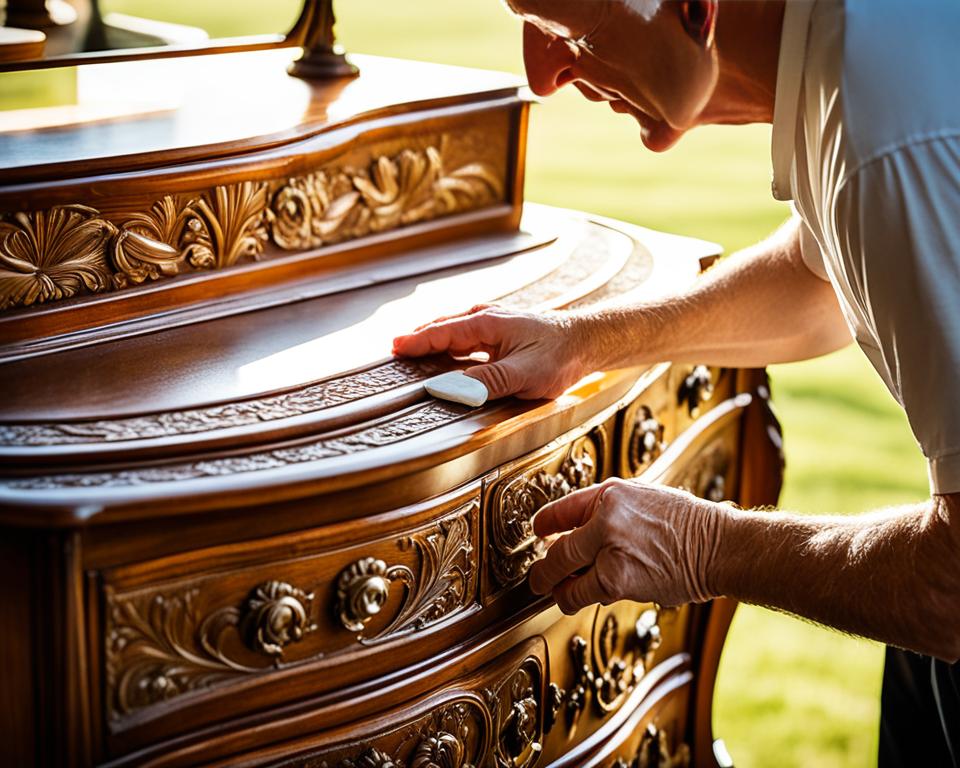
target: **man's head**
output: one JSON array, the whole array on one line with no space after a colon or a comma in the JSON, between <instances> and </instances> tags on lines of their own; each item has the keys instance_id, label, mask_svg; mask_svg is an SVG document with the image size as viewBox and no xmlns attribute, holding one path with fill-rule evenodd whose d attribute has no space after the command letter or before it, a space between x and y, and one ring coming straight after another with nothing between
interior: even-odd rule
<instances>
[{"instance_id":1,"label":"man's head","mask_svg":"<svg viewBox=\"0 0 960 768\"><path fill-rule=\"evenodd\" d=\"M633 116L641 126L643 141L648 148L660 152L672 146L686 130L704 122L723 120L729 110L723 103L713 109L722 67L713 36L718 0L505 0L510 9L524 20L524 59L530 86L537 95L548 95L570 82L590 100L608 102L612 110Z\"/></svg>"}]
</instances>

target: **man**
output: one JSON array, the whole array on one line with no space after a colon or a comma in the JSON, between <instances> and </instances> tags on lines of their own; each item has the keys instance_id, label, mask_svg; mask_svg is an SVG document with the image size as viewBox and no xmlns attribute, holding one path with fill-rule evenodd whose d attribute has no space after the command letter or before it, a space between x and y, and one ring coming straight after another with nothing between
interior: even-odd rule
<instances>
[{"instance_id":1,"label":"man","mask_svg":"<svg viewBox=\"0 0 960 768\"><path fill-rule=\"evenodd\" d=\"M544 508L534 520L538 536L565 532L529 574L535 592L552 594L565 613L623 598L673 605L722 595L782 610L889 644L884 681L880 765L915 765L919 748L923 764L960 766L960 547L960 1L955 0L725 0L506 0L524 20L524 56L530 86L544 96L570 82L587 97L637 120L645 146L663 152L696 124L773 122L774 196L793 201L797 215L770 240L723 261L685 294L646 304L599 311L532 315L483 306L394 340L396 354L488 352L491 360L466 372L484 383L492 396L553 397L593 370L666 360L733 366L759 366L820 356L856 340L905 411L930 468L931 498L924 503L847 518L739 511L671 490L617 479L573 494Z\"/></svg>"}]
</instances>

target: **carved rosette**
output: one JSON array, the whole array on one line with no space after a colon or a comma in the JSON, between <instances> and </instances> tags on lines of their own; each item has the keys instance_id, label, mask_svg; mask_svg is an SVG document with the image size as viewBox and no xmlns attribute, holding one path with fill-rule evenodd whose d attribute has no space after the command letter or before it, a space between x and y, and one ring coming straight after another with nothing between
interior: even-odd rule
<instances>
[{"instance_id":1,"label":"carved rosette","mask_svg":"<svg viewBox=\"0 0 960 768\"><path fill-rule=\"evenodd\" d=\"M597 475L597 447L592 437L578 439L556 472L540 469L525 473L507 482L495 496L490 515L491 534L490 559L491 572L497 585L504 588L517 584L525 577L532 563L544 553L544 544L534 535L532 521L537 511L548 503L563 497L575 490L587 487L595 482Z\"/></svg>"},{"instance_id":2,"label":"carved rosette","mask_svg":"<svg viewBox=\"0 0 960 768\"><path fill-rule=\"evenodd\" d=\"M491 735L491 714L475 695L465 694L456 700L445 704L434 711L407 724L383 733L373 734L356 744L325 749L319 752L273 764L274 768L480 768L488 752Z\"/></svg>"},{"instance_id":3,"label":"carved rosette","mask_svg":"<svg viewBox=\"0 0 960 768\"><path fill-rule=\"evenodd\" d=\"M401 539L398 544L401 548L416 550L419 566L417 572L405 565L388 565L381 560L368 557L354 562L339 574L337 582L337 601L334 610L342 627L358 634L358 640L365 644L419 630L443 619L468 604L474 597L477 568L472 556L474 551L471 521L480 505L475 500L462 509L460 514L442 521L428 530ZM387 625L370 635L363 634L367 624L378 614L387 602L394 581L404 589L404 597L397 612Z\"/></svg>"},{"instance_id":4,"label":"carved rosette","mask_svg":"<svg viewBox=\"0 0 960 768\"><path fill-rule=\"evenodd\" d=\"M369 152L369 162L361 167L330 165L300 177L270 181L248 181L215 187L195 195L165 195L143 210L106 213L84 205L62 205L43 210L0 214L0 310L51 302L83 294L106 292L199 270L217 270L260 259L268 242L285 251L314 248L493 204L505 197L505 171L482 159L463 157L463 151L449 151L450 137L438 136L424 147L385 154L374 145Z\"/></svg>"},{"instance_id":5,"label":"carved rosette","mask_svg":"<svg viewBox=\"0 0 960 768\"><path fill-rule=\"evenodd\" d=\"M650 408L644 405L637 410L633 423L628 446L628 459L630 471L633 476L639 474L644 470L660 456L664 447L664 426L654 415Z\"/></svg>"},{"instance_id":6,"label":"carved rosette","mask_svg":"<svg viewBox=\"0 0 960 768\"><path fill-rule=\"evenodd\" d=\"M120 719L138 710L193 691L214 687L245 676L261 674L289 664L302 663L324 655L314 644L301 650L293 659L284 657L286 650L316 630L320 608L312 593L281 581L268 581L255 586L242 603L203 609L200 599L201 587L166 592L144 591L118 595L107 589L106 662L109 718ZM353 577L396 578L405 593L396 615L371 637L358 636L362 644L415 631L444 619L474 600L477 568L473 560L472 523L480 505L475 499L431 527L398 540L398 547L416 551L415 565L380 569L373 557L365 559L360 567L344 570ZM317 591L329 588L321 583Z\"/></svg>"}]
</instances>

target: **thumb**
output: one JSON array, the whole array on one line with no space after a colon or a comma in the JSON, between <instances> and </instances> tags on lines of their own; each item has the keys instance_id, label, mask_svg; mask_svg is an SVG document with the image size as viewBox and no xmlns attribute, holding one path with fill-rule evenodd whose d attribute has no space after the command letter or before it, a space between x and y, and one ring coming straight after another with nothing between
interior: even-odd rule
<instances>
[{"instance_id":1,"label":"thumb","mask_svg":"<svg viewBox=\"0 0 960 768\"><path fill-rule=\"evenodd\" d=\"M508 359L471 367L463 371L466 375L476 379L485 385L490 399L502 398L516 393L526 388L525 378L516 366Z\"/></svg>"}]
</instances>

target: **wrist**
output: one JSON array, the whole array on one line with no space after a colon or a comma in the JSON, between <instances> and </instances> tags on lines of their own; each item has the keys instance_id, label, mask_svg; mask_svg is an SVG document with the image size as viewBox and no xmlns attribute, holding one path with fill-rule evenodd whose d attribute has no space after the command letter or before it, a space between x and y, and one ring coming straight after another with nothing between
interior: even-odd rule
<instances>
[{"instance_id":1,"label":"wrist","mask_svg":"<svg viewBox=\"0 0 960 768\"><path fill-rule=\"evenodd\" d=\"M744 522L743 515L748 514L729 503L710 503L707 508L709 539L704 558L702 578L704 589L711 599L717 597L730 597L739 600L739 579L737 571L740 564L745 562L750 557L744 550L744 543L741 536Z\"/></svg>"}]
</instances>

